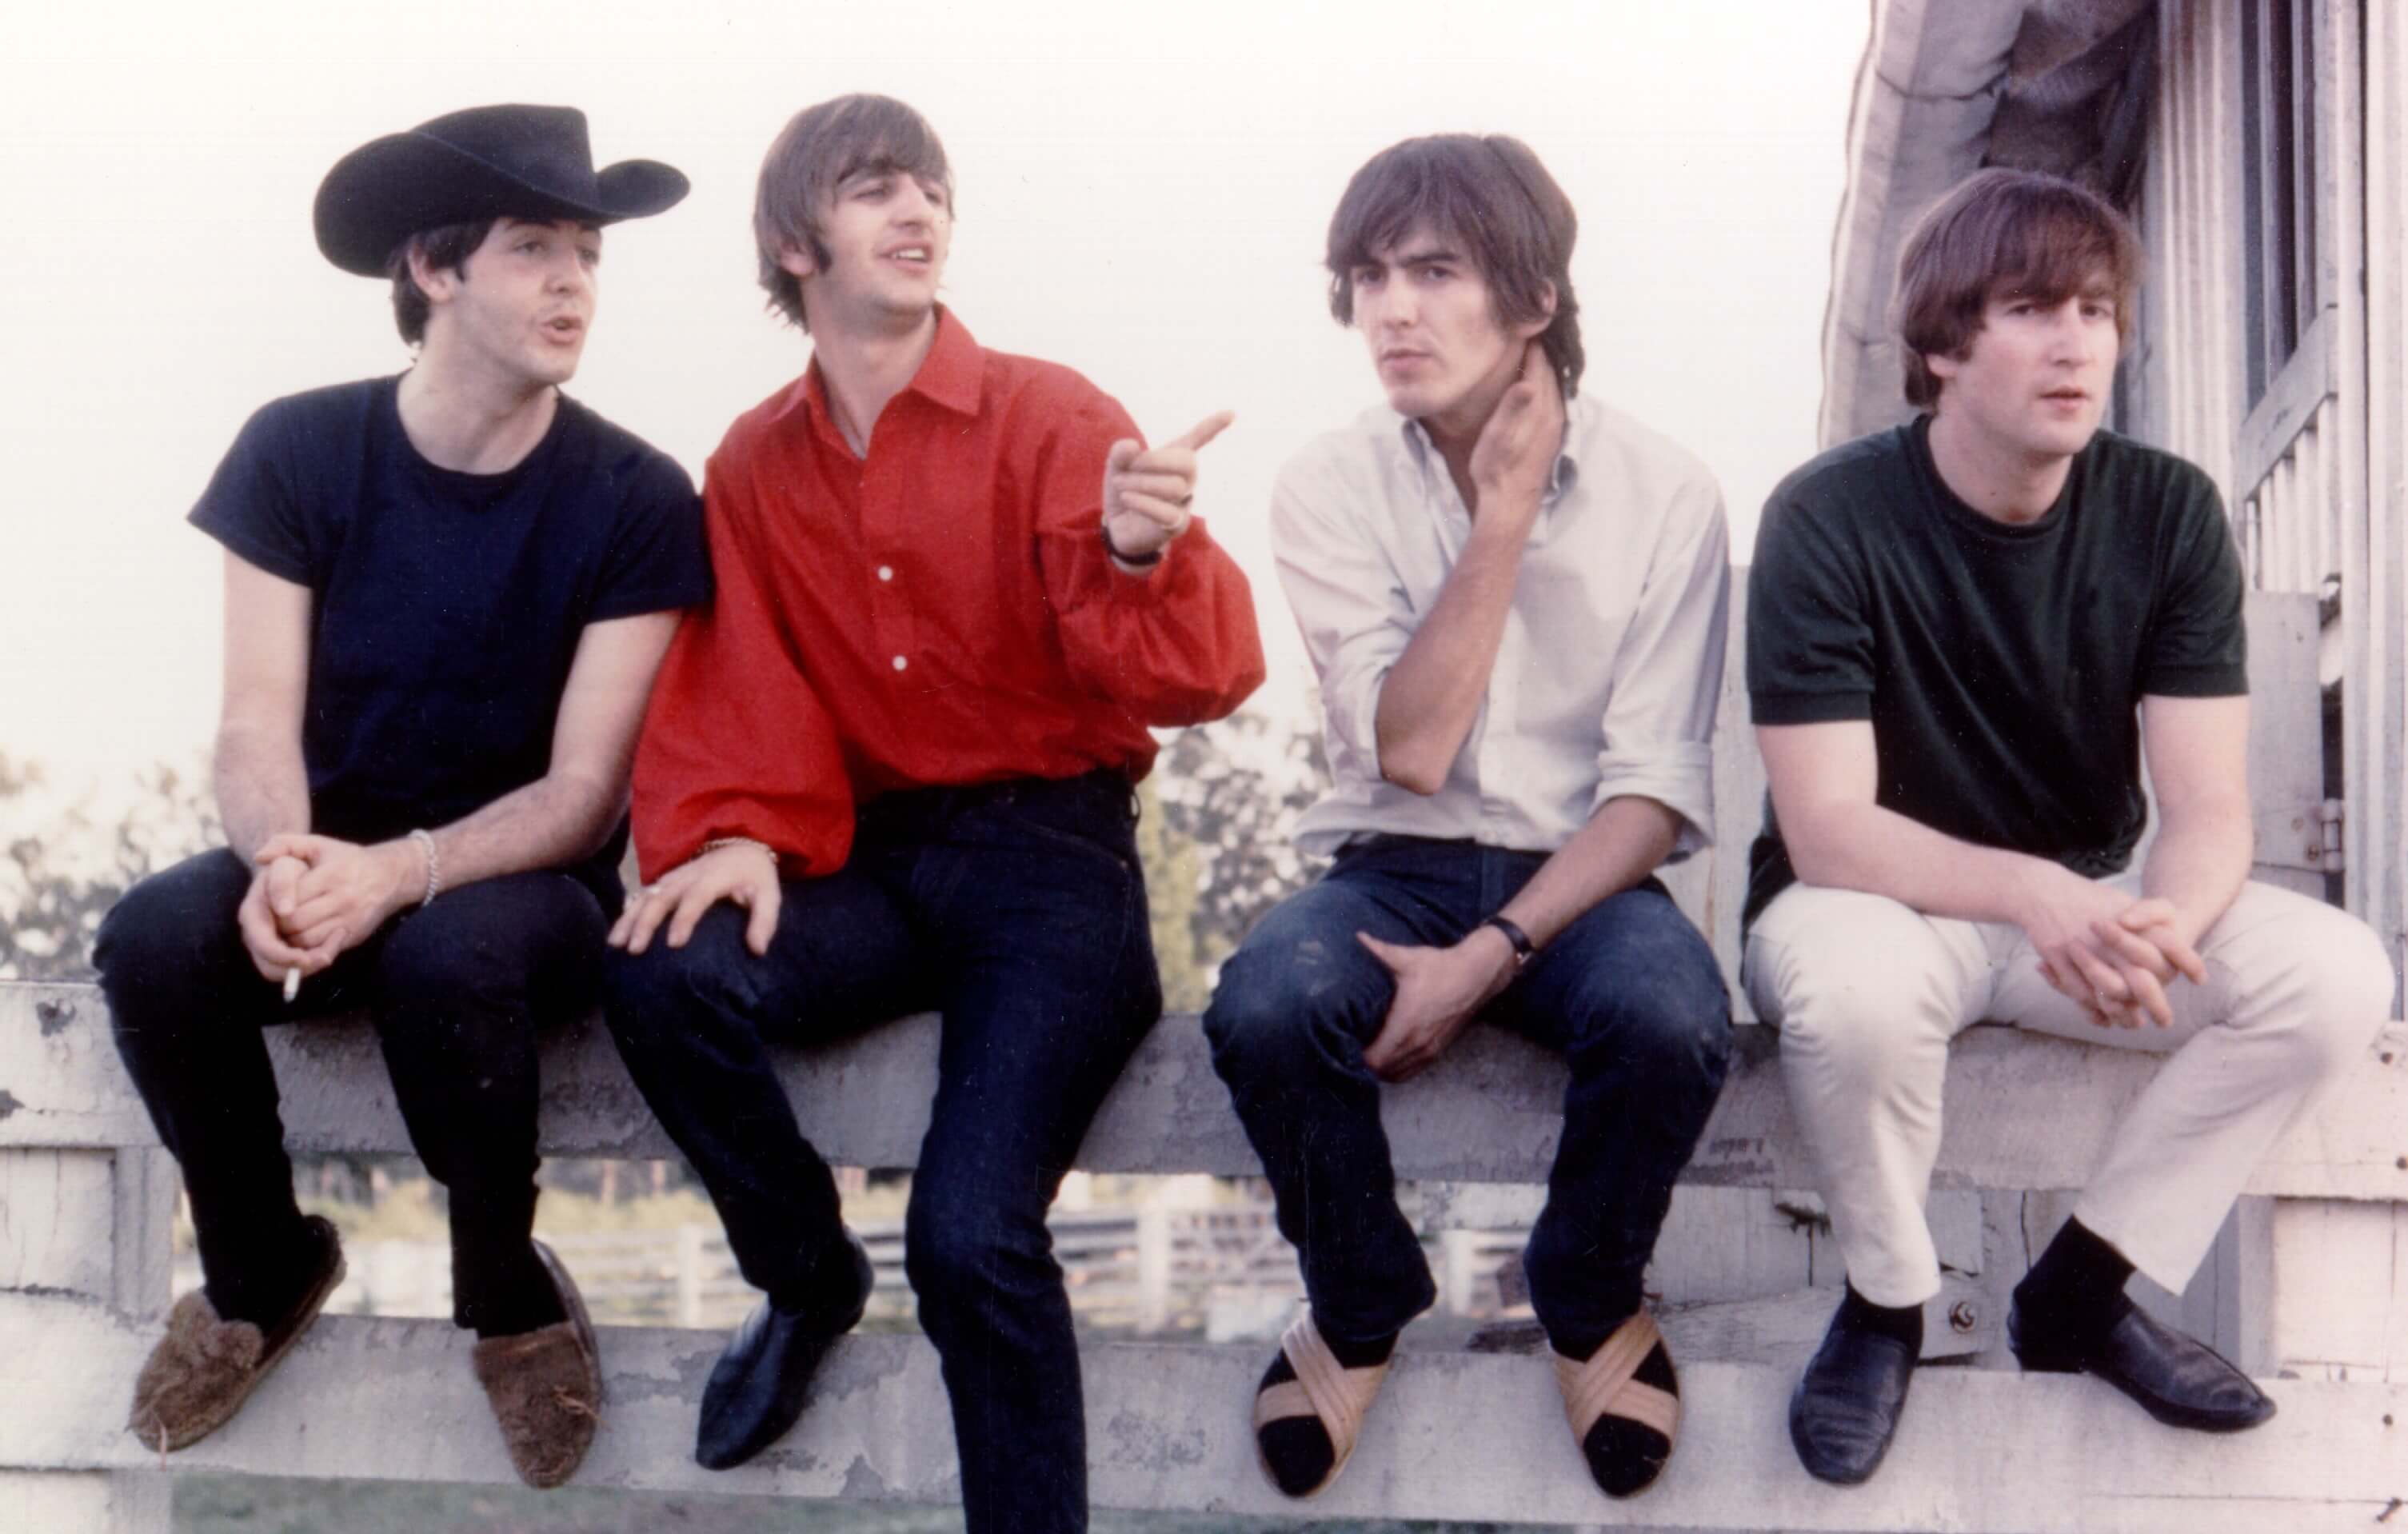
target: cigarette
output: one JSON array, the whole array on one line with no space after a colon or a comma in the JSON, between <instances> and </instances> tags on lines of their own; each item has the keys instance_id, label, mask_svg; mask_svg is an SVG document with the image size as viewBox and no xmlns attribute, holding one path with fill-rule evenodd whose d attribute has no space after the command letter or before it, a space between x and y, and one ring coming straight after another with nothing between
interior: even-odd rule
<instances>
[{"instance_id":1,"label":"cigarette","mask_svg":"<svg viewBox=\"0 0 2408 1534\"><path fill-rule=\"evenodd\" d=\"M298 967L289 967L285 972L282 983L282 996L285 1003L289 1006L296 999L302 980L302 972Z\"/></svg>"}]
</instances>

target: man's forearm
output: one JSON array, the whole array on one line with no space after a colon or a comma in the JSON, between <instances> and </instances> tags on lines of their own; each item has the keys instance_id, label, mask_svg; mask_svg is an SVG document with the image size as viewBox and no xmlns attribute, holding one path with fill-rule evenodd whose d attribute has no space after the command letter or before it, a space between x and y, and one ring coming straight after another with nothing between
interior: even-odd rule
<instances>
[{"instance_id":1,"label":"man's forearm","mask_svg":"<svg viewBox=\"0 0 2408 1534\"><path fill-rule=\"evenodd\" d=\"M270 837L311 829L306 769L297 740L266 740L256 731L227 725L219 731L212 758L213 791L230 848L247 862Z\"/></svg>"},{"instance_id":2,"label":"man's forearm","mask_svg":"<svg viewBox=\"0 0 2408 1534\"><path fill-rule=\"evenodd\" d=\"M1514 518L1478 522L1431 609L1382 684L1375 717L1378 758L1383 777L1418 794L1437 792L1479 712L1495 663L1515 589L1526 527L1514 532Z\"/></svg>"},{"instance_id":3,"label":"man's forearm","mask_svg":"<svg viewBox=\"0 0 2408 1534\"><path fill-rule=\"evenodd\" d=\"M2180 912L2186 926L2184 937L2193 942L2224 913L2246 880L2254 853L2254 833L2245 801L2228 796L2167 810L2143 868L2143 895L2167 899Z\"/></svg>"},{"instance_id":4,"label":"man's forearm","mask_svg":"<svg viewBox=\"0 0 2408 1534\"><path fill-rule=\"evenodd\" d=\"M1821 808L1809 824L1783 821L1784 839L1794 868L1802 882L1882 896L1927 914L1974 921L2021 923L2024 909L2022 896L2033 880L2062 871L2055 865L2034 855L1965 842L1874 803L1855 803Z\"/></svg>"},{"instance_id":5,"label":"man's forearm","mask_svg":"<svg viewBox=\"0 0 2408 1534\"><path fill-rule=\"evenodd\" d=\"M1627 796L1610 799L1498 912L1523 929L1535 945L1543 946L1594 906L1646 879L1671 853L1682 820L1674 810L1649 797Z\"/></svg>"},{"instance_id":6,"label":"man's forearm","mask_svg":"<svg viewBox=\"0 0 2408 1534\"><path fill-rule=\"evenodd\" d=\"M568 864L598 851L625 808L624 785L556 772L508 794L449 825L427 828L435 840L442 884L448 888L509 874Z\"/></svg>"}]
</instances>

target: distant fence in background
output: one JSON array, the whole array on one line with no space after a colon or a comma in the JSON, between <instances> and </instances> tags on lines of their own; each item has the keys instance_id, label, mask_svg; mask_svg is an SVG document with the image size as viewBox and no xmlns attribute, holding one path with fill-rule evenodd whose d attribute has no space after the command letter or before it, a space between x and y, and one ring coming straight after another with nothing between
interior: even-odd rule
<instances>
[{"instance_id":1,"label":"distant fence in background","mask_svg":"<svg viewBox=\"0 0 2408 1534\"><path fill-rule=\"evenodd\" d=\"M1199 1207L1151 1203L1057 1211L1048 1220L1075 1316L1085 1332L1230 1341L1275 1336L1303 1294L1295 1251L1279 1236L1267 1200ZM716 1224L692 1223L666 1228L544 1234L571 1271L595 1321L607 1324L731 1329L760 1297L740 1277L723 1229ZM328 1305L330 1314L444 1318L452 1306L450 1247L441 1241L376 1240L346 1243L347 1275ZM1474 1321L1513 1319L1519 1312L1518 1255L1527 1228L1484 1231L1449 1228L1426 1231L1422 1242L1440 1288L1440 1313ZM853 1223L870 1255L877 1278L867 1319L871 1326L910 1325L916 1310L904 1272L902 1221ZM199 1286L198 1261L187 1253L176 1262L176 1293Z\"/></svg>"}]
</instances>

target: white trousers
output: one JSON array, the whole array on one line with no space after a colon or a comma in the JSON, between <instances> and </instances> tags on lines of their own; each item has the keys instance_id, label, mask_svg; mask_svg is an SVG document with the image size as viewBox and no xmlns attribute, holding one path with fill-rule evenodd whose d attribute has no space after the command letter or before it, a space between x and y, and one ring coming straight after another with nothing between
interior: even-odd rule
<instances>
[{"instance_id":1,"label":"white trousers","mask_svg":"<svg viewBox=\"0 0 2408 1534\"><path fill-rule=\"evenodd\" d=\"M1759 1018L1781 1027L1784 1077L1808 1148L1820 1167L1825 1198L1851 1282L1867 1299L1885 1307L1920 1304L1940 1291L1940 1270L1923 1208L1940 1142L1946 1050L1957 1033L1979 1021L2001 1023L2104 1046L2172 1053L2118 1127L2074 1214L2149 1278L2175 1293L2185 1288L2255 1166L2313 1098L2361 1059L2388 1015L2394 982L2386 953L2370 928L2337 909L2282 889L2251 882L2201 939L2206 983L2178 979L2168 988L2174 1025L2102 1028L2042 978L2036 952L2017 926L1927 916L1886 897L1799 884L1784 891L1753 924L1742 974ZM2137 894L2137 872L2108 882Z\"/></svg>"}]
</instances>

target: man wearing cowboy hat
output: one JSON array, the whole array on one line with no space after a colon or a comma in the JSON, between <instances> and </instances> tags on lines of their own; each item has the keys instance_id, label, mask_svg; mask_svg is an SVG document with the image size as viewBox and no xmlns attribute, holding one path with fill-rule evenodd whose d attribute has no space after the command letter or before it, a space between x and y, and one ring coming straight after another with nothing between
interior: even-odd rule
<instances>
[{"instance_id":1,"label":"man wearing cowboy hat","mask_svg":"<svg viewBox=\"0 0 2408 1534\"><path fill-rule=\"evenodd\" d=\"M594 170L583 115L570 108L500 105L456 112L366 145L337 164L316 199L316 239L338 268L391 280L396 324L418 356L407 373L295 394L260 409L239 435L189 519L225 546L226 681L213 777L229 845L143 881L108 914L94 949L122 1056L187 1185L205 1286L181 1299L136 1383L130 1426L164 1454L223 1424L316 1315L344 1271L334 1227L296 1209L263 1025L365 1008L374 1019L413 1146L449 1194L456 1323L479 1333L473 1361L521 1477L547 1487L568 1478L594 1436L601 1385L591 1330L565 1270L530 1235L536 1197L537 1029L591 1008L603 936L617 909L627 768L651 679L681 610L709 595L709 573L691 480L658 452L564 396L594 316L602 225L667 209L688 188L676 169L641 160Z\"/></svg>"}]
</instances>

